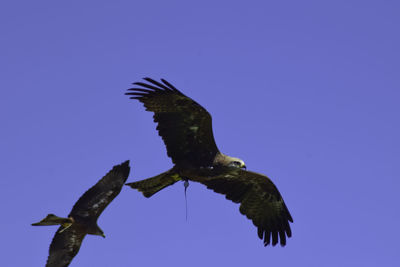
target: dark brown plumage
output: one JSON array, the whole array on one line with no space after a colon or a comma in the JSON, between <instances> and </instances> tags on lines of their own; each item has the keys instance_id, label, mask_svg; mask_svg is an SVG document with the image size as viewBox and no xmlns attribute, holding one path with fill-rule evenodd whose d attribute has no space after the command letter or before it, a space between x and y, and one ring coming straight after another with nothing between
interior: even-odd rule
<instances>
[{"instance_id":1,"label":"dark brown plumage","mask_svg":"<svg viewBox=\"0 0 400 267\"><path fill-rule=\"evenodd\" d=\"M289 221L294 222L277 188L268 177L257 173L235 168L230 169L213 176L206 177L202 176L191 175L191 180L204 184L215 192L220 193L225 195L227 199L240 204L240 212L253 222L258 229L258 237L263 240L264 245L272 244L274 247L278 242L278 235L281 245L286 245L286 236L291 238L291 231Z\"/></svg>"},{"instance_id":2,"label":"dark brown plumage","mask_svg":"<svg viewBox=\"0 0 400 267\"><path fill-rule=\"evenodd\" d=\"M58 217L53 214L50 214L40 222L31 224L35 226L54 225L61 225L58 229L53 239L49 249L49 255L47 260L46 267L63 267L68 266L79 250L84 237L88 234L99 235L105 237L103 232L97 224L98 218L103 211L120 192L130 173L129 160L119 165L117 165L92 187L82 195L73 207L67 218Z\"/></svg>"},{"instance_id":3,"label":"dark brown plumage","mask_svg":"<svg viewBox=\"0 0 400 267\"><path fill-rule=\"evenodd\" d=\"M279 192L273 183L266 176L244 170L246 166L241 159L225 155L219 151L213 137L211 116L205 109L193 100L183 94L164 79L159 82L149 78L144 78L148 83L138 82L133 84L139 87L131 88L127 94L143 103L147 111L154 112L154 121L158 124L157 129L166 146L168 155L172 160L174 164L173 168L154 177L126 184L142 192L145 197L149 197L164 188L171 185L180 180L189 180L199 182L218 193L224 194L226 198L240 204L240 212L248 217L258 229L258 235L265 245L271 244L276 245L279 241L283 247L286 243L286 238L291 236L290 222L294 222Z\"/></svg>"},{"instance_id":4,"label":"dark brown plumage","mask_svg":"<svg viewBox=\"0 0 400 267\"><path fill-rule=\"evenodd\" d=\"M154 122L158 123L157 129L167 148L168 156L172 158L173 163L179 165L187 164L197 166L211 166L218 150L213 137L211 116L204 108L194 101L187 97L166 81L162 79L163 84L149 78L145 78L150 84L139 82L134 84L145 88L133 88L126 94L132 96L131 99L137 99L144 104L146 110L154 112Z\"/></svg>"}]
</instances>

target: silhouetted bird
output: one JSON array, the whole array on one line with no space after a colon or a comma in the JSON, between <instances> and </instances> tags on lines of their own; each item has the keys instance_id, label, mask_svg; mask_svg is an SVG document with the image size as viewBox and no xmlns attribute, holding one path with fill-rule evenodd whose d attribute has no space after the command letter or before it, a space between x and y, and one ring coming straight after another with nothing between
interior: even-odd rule
<instances>
[{"instance_id":1,"label":"silhouetted bird","mask_svg":"<svg viewBox=\"0 0 400 267\"><path fill-rule=\"evenodd\" d=\"M49 249L49 255L47 260L46 267L63 267L68 266L79 250L84 237L88 234L105 237L104 233L97 224L97 219L110 202L120 193L122 187L126 181L130 171L129 160L119 165L117 165L92 187L82 195L73 207L67 218L59 217L53 214L48 214L46 218L37 223L31 224L35 226L60 225L53 239Z\"/></svg>"},{"instance_id":2,"label":"silhouetted bird","mask_svg":"<svg viewBox=\"0 0 400 267\"><path fill-rule=\"evenodd\" d=\"M282 246L286 245L286 237L292 237L289 222L294 222L277 188L268 177L254 172L246 171L245 163L241 159L225 155L218 150L213 136L211 115L205 109L193 100L182 93L164 79L159 82L149 78L143 78L149 83L137 82L133 84L140 87L131 88L126 94L132 99L136 99L143 103L147 111L154 112L154 122L158 123L157 129L166 146L168 156L172 158L174 164L173 168L154 177L140 181L126 184L142 192L145 197L149 197L164 188L171 185L180 180L199 182L218 193L224 194L226 198L240 204L240 212L252 220L258 231L259 238L263 240L265 246L269 244L276 245L279 239Z\"/></svg>"}]
</instances>

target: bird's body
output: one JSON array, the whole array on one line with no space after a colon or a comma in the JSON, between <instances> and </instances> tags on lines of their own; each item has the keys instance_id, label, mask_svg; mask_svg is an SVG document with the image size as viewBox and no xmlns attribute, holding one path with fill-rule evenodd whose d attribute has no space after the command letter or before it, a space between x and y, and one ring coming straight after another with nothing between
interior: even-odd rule
<instances>
[{"instance_id":1,"label":"bird's body","mask_svg":"<svg viewBox=\"0 0 400 267\"><path fill-rule=\"evenodd\" d=\"M293 221L291 216L279 192L273 183L266 176L244 170L246 166L243 160L225 155L218 149L213 136L211 115L200 105L190 98L186 96L165 80L161 78L161 83L149 78L144 78L148 83L138 82L133 84L141 87L130 88L127 94L143 103L147 111L154 112L154 121L158 124L157 129L166 146L168 155L174 164L173 168L156 176L136 182L126 184L142 192L144 196L149 197L164 188L171 185L180 180L200 182L216 192L224 194L227 198L236 203L241 203L240 212L248 217L258 228L258 236L264 240L265 245L271 244L276 245L279 239L282 246L286 245L286 238L291 236L289 221Z\"/></svg>"},{"instance_id":2,"label":"bird's body","mask_svg":"<svg viewBox=\"0 0 400 267\"><path fill-rule=\"evenodd\" d=\"M49 249L49 256L45 267L63 267L68 266L79 250L84 237L88 234L105 237L104 233L97 224L97 220L103 211L120 192L129 175L130 169L129 160L119 165L117 165L92 187L82 195L75 204L67 218L59 217L53 214L48 214L44 219L37 223L31 225L36 226L61 225L56 232Z\"/></svg>"}]
</instances>

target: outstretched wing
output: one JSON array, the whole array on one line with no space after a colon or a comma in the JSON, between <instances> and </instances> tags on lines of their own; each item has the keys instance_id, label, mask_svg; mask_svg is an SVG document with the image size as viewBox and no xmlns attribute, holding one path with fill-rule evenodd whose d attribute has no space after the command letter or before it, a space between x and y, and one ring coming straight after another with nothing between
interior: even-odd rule
<instances>
[{"instance_id":1,"label":"outstretched wing","mask_svg":"<svg viewBox=\"0 0 400 267\"><path fill-rule=\"evenodd\" d=\"M80 230L77 226L73 225L66 229L63 226L59 227L53 239L49 249L49 255L47 260L46 267L64 267L68 266L79 250L84 237L85 237L85 231Z\"/></svg>"},{"instance_id":2,"label":"outstretched wing","mask_svg":"<svg viewBox=\"0 0 400 267\"><path fill-rule=\"evenodd\" d=\"M173 163L178 164L182 162L186 162L196 166L211 166L214 158L218 150L213 136L212 127L212 120L210 114L201 106L193 100L183 94L165 80L161 79L162 83L153 80L149 78L144 78L148 83L137 82L133 84L140 88L132 88L125 94L132 96L131 99L137 99L144 104L146 110L154 112L154 120L158 125L157 129L166 146L168 156L172 158Z\"/></svg>"},{"instance_id":3,"label":"outstretched wing","mask_svg":"<svg viewBox=\"0 0 400 267\"><path fill-rule=\"evenodd\" d=\"M119 165L114 166L107 174L92 187L81 196L72 209L69 215L74 218L80 217L85 219L96 220L111 201L120 193L121 189L128 177L130 171L129 160Z\"/></svg>"},{"instance_id":4,"label":"outstretched wing","mask_svg":"<svg viewBox=\"0 0 400 267\"><path fill-rule=\"evenodd\" d=\"M231 170L215 176L210 176L206 178L198 178L190 179L201 183L218 193L224 194L226 198L236 203L241 203L240 208L240 212L253 222L258 229L258 237L263 240L265 246L271 243L274 247L280 239L281 246L286 245L286 237L291 237L291 231L289 222L294 222L277 188L268 177L260 174L240 169L231 169Z\"/></svg>"}]
</instances>

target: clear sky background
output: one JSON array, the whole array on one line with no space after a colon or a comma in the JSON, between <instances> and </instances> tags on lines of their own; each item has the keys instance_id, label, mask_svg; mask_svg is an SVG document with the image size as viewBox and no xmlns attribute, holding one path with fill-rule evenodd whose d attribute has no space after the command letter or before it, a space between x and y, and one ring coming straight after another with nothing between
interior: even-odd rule
<instances>
[{"instance_id":1,"label":"clear sky background","mask_svg":"<svg viewBox=\"0 0 400 267\"><path fill-rule=\"evenodd\" d=\"M0 5L0 81L1 95L0 99L1 229L1 266L44 266L56 227L33 227L29 225L50 213L66 217L77 199L115 165L130 159L132 170L128 182L153 176L170 168L172 164L150 114L140 104L124 95L131 82L140 81L142 77L165 78L212 113L214 133L219 149L226 154L243 158L249 170L267 174L279 188L294 219L292 226L293 236L285 247L263 247L251 222L239 213L237 205L199 184L191 183L188 189L189 218L186 222L183 183L178 183L148 199L127 186L98 219L107 239L88 235L71 266L125 267L134 266L399 266L399 256L400 96L400 1L169 1L2 1Z\"/></svg>"}]
</instances>

